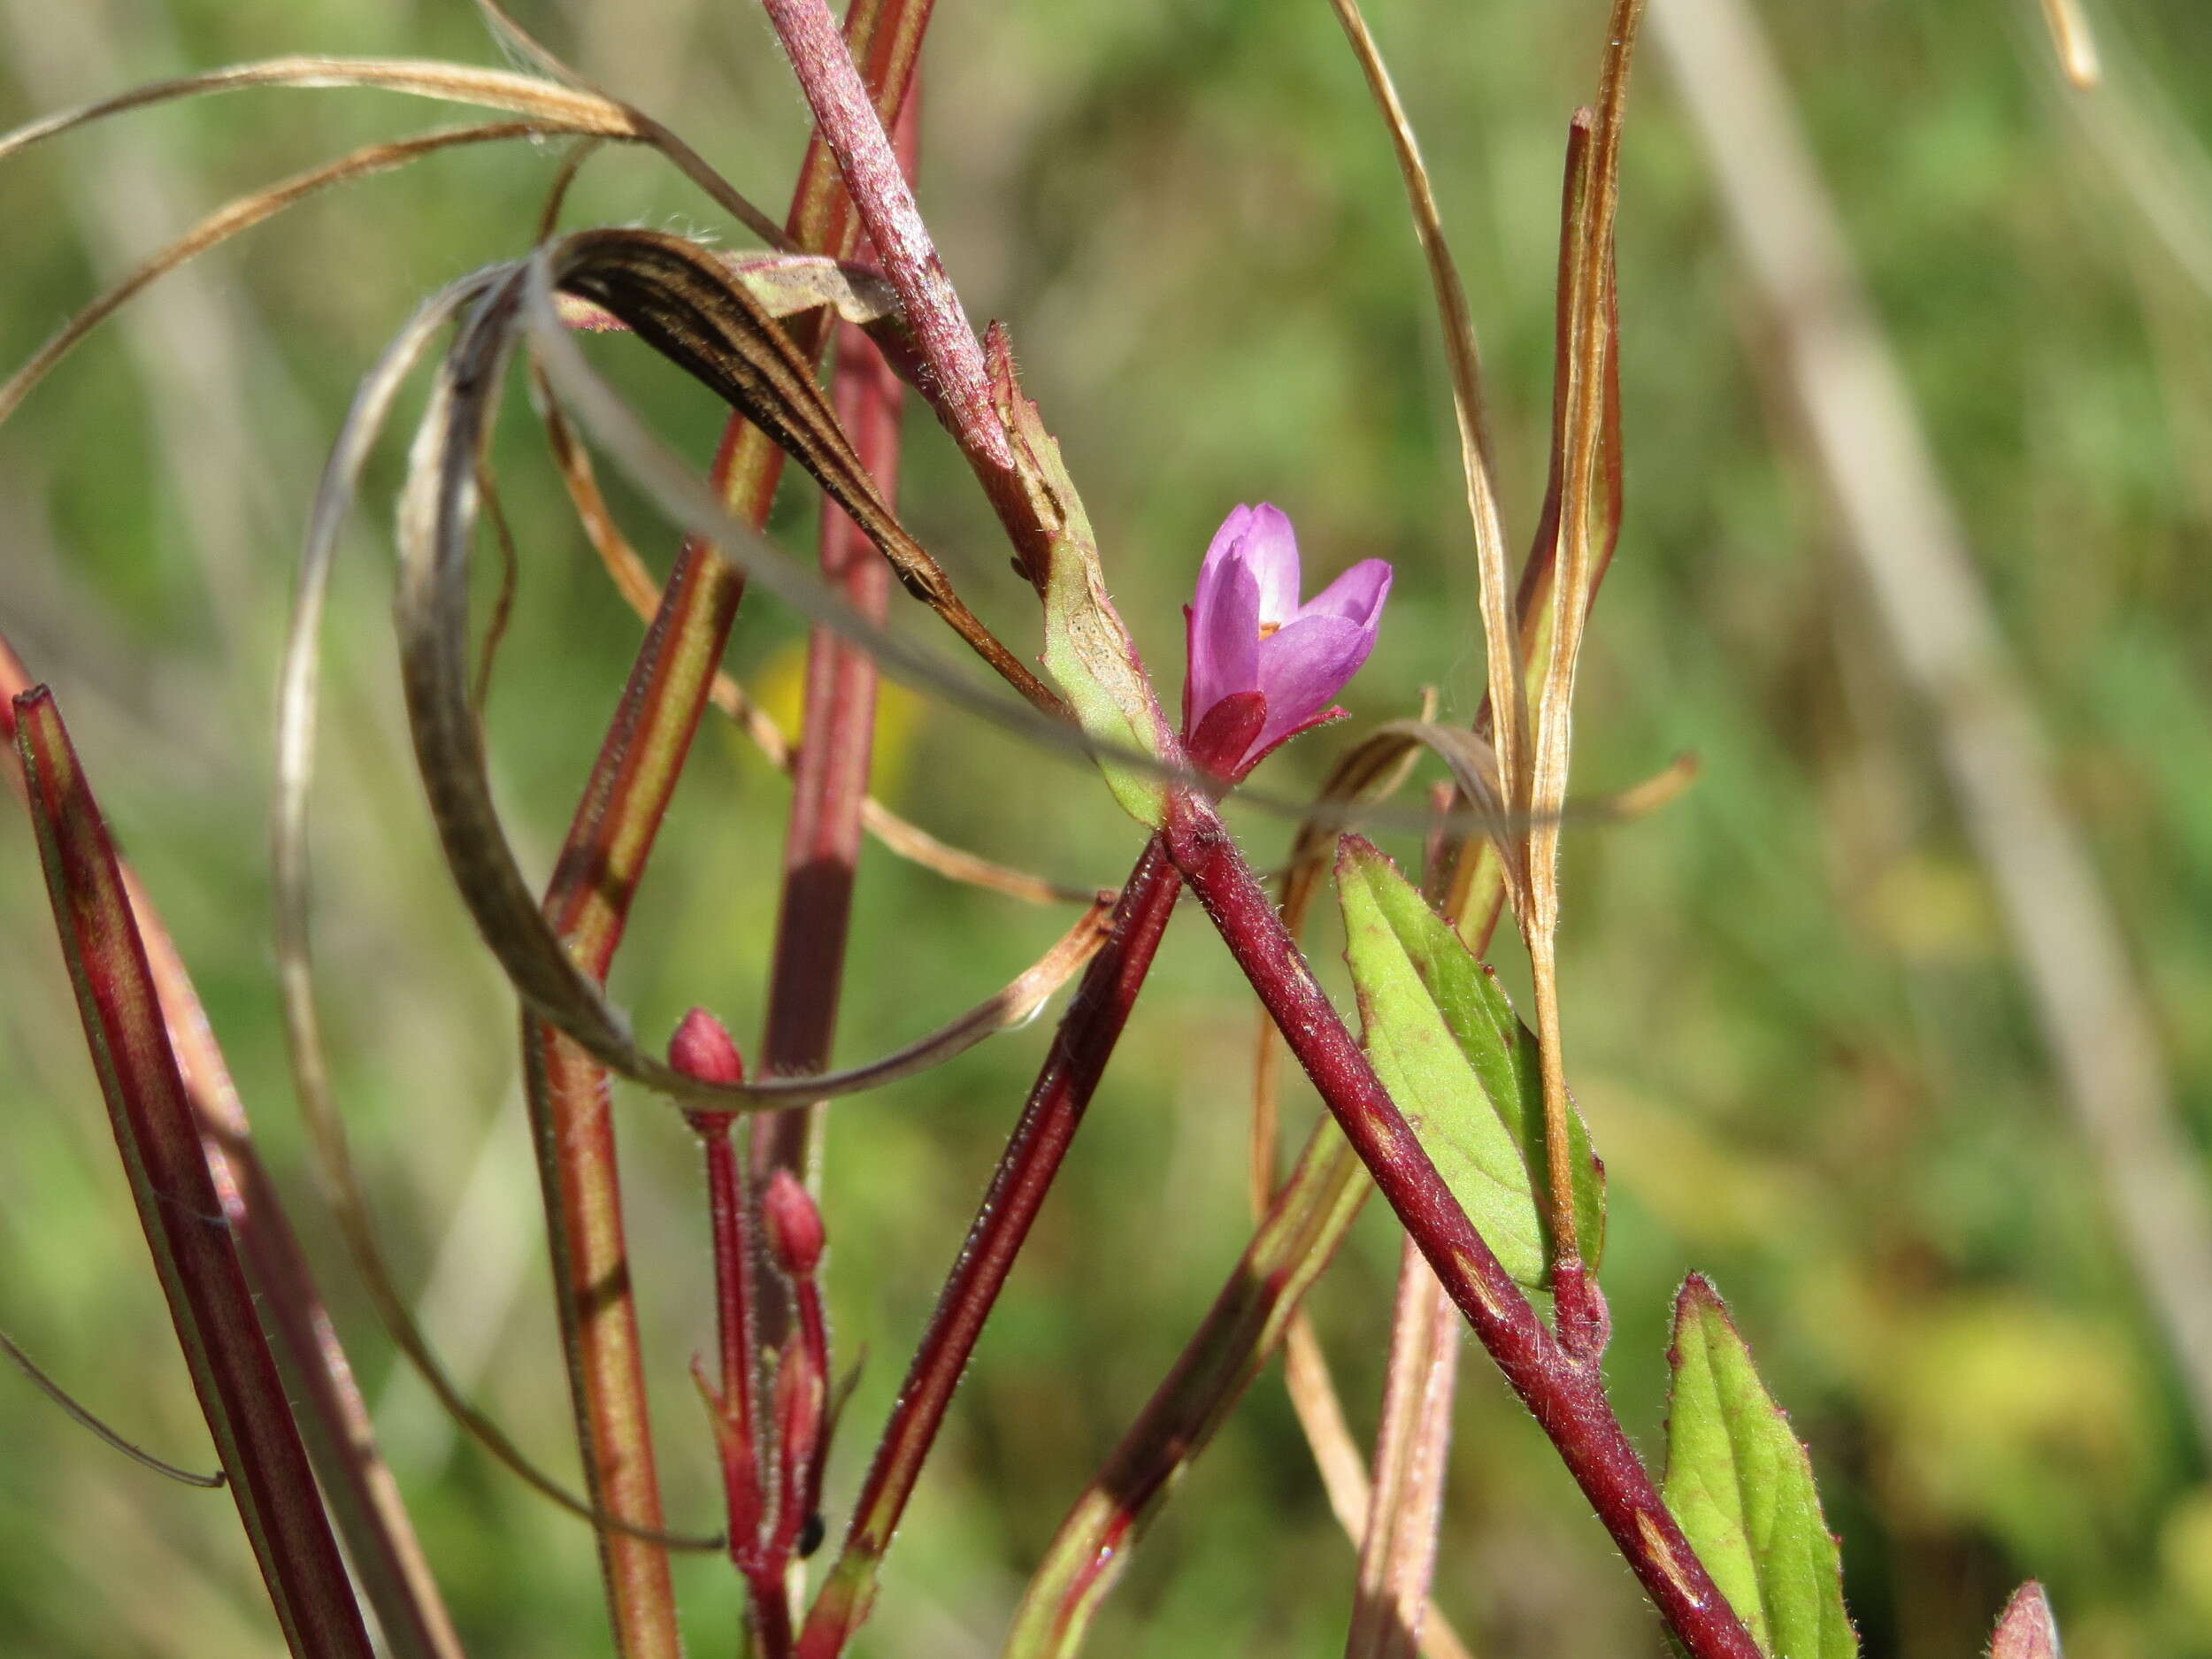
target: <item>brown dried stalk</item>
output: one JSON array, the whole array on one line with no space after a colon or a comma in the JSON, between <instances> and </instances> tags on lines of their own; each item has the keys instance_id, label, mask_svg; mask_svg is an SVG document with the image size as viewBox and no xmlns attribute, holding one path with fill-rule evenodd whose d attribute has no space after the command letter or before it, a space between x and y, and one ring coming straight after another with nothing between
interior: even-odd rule
<instances>
[{"instance_id":1,"label":"brown dried stalk","mask_svg":"<svg viewBox=\"0 0 2212 1659\"><path fill-rule=\"evenodd\" d=\"M288 1643L298 1659L369 1659L370 1646L303 1446L217 1194L111 841L50 692L41 686L15 697L16 741L62 946L129 1182L200 1402Z\"/></svg>"},{"instance_id":2,"label":"brown dried stalk","mask_svg":"<svg viewBox=\"0 0 2212 1659\"><path fill-rule=\"evenodd\" d=\"M1606 299L1618 191L1617 168L1621 124L1642 0L1616 0L1602 68L1587 171L1569 215L1573 253L1561 303L1567 315L1570 351L1563 398L1566 418L1555 557L1556 571L1551 643L1537 711L1534 756L1528 792L1527 897L1520 918L1532 964L1538 1033L1542 1050L1548 1156L1551 1166L1550 1222L1558 1265L1574 1277L1581 1271L1568 1142L1569 1116L1556 974L1559 844L1571 743L1573 700L1584 626L1601 565L1593 528L1598 494L1609 340Z\"/></svg>"},{"instance_id":3,"label":"brown dried stalk","mask_svg":"<svg viewBox=\"0 0 2212 1659\"><path fill-rule=\"evenodd\" d=\"M774 248L789 248L782 231L676 135L643 112L618 101L523 75L434 60L364 58L300 55L241 65L150 83L43 118L0 136L0 161L21 150L94 120L182 98L258 87L308 88L373 88L511 111L557 123L569 130L648 143L661 151L711 199Z\"/></svg>"},{"instance_id":4,"label":"brown dried stalk","mask_svg":"<svg viewBox=\"0 0 2212 1659\"><path fill-rule=\"evenodd\" d=\"M1369 1522L1363 1544L1345 1659L1413 1659L1424 1639L1445 1479L1460 1331L1457 1312L1410 1239L1404 1241L1381 1422L1377 1439Z\"/></svg>"},{"instance_id":5,"label":"brown dried stalk","mask_svg":"<svg viewBox=\"0 0 2212 1659\"><path fill-rule=\"evenodd\" d=\"M9 418L35 388L94 329L154 281L205 251L333 186L398 167L444 150L485 142L579 133L590 130L571 123L528 120L486 124L431 132L408 139L367 145L264 189L234 199L145 261L66 320L22 367L0 386L0 422Z\"/></svg>"}]
</instances>

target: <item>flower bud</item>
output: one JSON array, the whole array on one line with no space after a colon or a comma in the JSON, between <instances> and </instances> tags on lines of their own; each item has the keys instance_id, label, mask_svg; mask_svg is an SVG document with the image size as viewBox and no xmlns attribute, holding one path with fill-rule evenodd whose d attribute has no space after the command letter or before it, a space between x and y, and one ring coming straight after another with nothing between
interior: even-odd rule
<instances>
[{"instance_id":1,"label":"flower bud","mask_svg":"<svg viewBox=\"0 0 2212 1659\"><path fill-rule=\"evenodd\" d=\"M705 1009L695 1007L684 1017L667 1046L669 1061L673 1069L702 1082L718 1085L741 1085L745 1076L741 1055L726 1027Z\"/></svg>"},{"instance_id":2,"label":"flower bud","mask_svg":"<svg viewBox=\"0 0 2212 1659\"><path fill-rule=\"evenodd\" d=\"M825 1227L818 1205L801 1182L787 1169L778 1169L771 1179L763 1199L769 1251L778 1268L795 1280L810 1277L818 1266L825 1244Z\"/></svg>"}]
</instances>

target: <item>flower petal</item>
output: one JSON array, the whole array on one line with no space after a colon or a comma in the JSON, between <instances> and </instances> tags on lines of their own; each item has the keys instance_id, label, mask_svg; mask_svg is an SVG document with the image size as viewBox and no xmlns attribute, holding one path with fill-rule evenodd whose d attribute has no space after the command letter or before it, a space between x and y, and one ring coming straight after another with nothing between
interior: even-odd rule
<instances>
[{"instance_id":1,"label":"flower petal","mask_svg":"<svg viewBox=\"0 0 2212 1659\"><path fill-rule=\"evenodd\" d=\"M1199 583L1202 588L1209 572L1215 571L1240 544L1249 530L1254 511L1248 504L1240 504L1231 511L1217 531L1202 562Z\"/></svg>"},{"instance_id":2,"label":"flower petal","mask_svg":"<svg viewBox=\"0 0 2212 1659\"><path fill-rule=\"evenodd\" d=\"M1393 565L1382 559L1368 559L1353 565L1296 612L1298 617L1334 616L1370 628L1378 626L1379 614L1393 584Z\"/></svg>"},{"instance_id":3,"label":"flower petal","mask_svg":"<svg viewBox=\"0 0 2212 1659\"><path fill-rule=\"evenodd\" d=\"M1333 616L1308 616L1288 625L1259 644L1256 687L1267 697L1268 718L1256 746L1263 749L1299 727L1325 708L1366 660L1374 645L1378 629Z\"/></svg>"},{"instance_id":4,"label":"flower petal","mask_svg":"<svg viewBox=\"0 0 2212 1659\"><path fill-rule=\"evenodd\" d=\"M1301 562L1294 530L1287 516L1271 503L1263 503L1251 509L1248 525L1236 555L1253 574L1258 588L1260 624L1282 626L1291 621L1299 614Z\"/></svg>"},{"instance_id":5,"label":"flower petal","mask_svg":"<svg viewBox=\"0 0 2212 1659\"><path fill-rule=\"evenodd\" d=\"M1188 618L1188 666L1185 697L1186 731L1192 731L1217 701L1234 693L1256 689L1259 669L1259 595L1252 573L1240 561L1232 558L1202 571L1199 585Z\"/></svg>"}]
</instances>

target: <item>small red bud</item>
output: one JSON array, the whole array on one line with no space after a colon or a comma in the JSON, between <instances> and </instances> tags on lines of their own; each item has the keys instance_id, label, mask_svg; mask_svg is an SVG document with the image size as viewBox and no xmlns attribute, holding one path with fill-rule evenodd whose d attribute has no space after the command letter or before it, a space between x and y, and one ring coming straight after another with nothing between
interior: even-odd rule
<instances>
[{"instance_id":1,"label":"small red bud","mask_svg":"<svg viewBox=\"0 0 2212 1659\"><path fill-rule=\"evenodd\" d=\"M825 1227L818 1208L802 1183L787 1169L778 1169L771 1179L763 1200L770 1251L778 1267L794 1279L803 1279L813 1275L825 1246Z\"/></svg>"},{"instance_id":2,"label":"small red bud","mask_svg":"<svg viewBox=\"0 0 2212 1659\"><path fill-rule=\"evenodd\" d=\"M703 1082L719 1085L741 1085L745 1078L741 1056L726 1027L705 1009L695 1007L686 1015L669 1042L668 1056L671 1065L686 1075Z\"/></svg>"}]
</instances>

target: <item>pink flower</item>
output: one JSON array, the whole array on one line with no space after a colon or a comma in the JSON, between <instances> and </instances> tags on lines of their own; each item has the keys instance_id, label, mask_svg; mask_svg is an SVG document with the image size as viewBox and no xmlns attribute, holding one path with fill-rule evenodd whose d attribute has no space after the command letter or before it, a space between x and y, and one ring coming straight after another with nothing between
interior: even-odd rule
<instances>
[{"instance_id":1,"label":"pink flower","mask_svg":"<svg viewBox=\"0 0 2212 1659\"><path fill-rule=\"evenodd\" d=\"M1310 602L1300 604L1301 567L1294 532L1286 515L1271 504L1237 506L1217 531L1202 565L1193 603L1185 609L1188 627L1188 669L1184 698L1184 737L1197 764L1224 777L1240 777L1279 743L1328 718L1333 699L1371 654L1394 572L1386 560L1369 559L1352 566Z\"/></svg>"}]
</instances>

